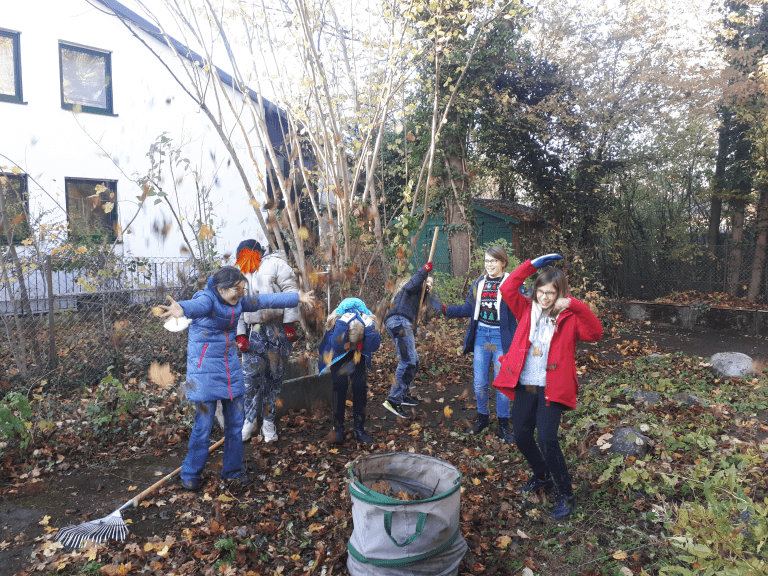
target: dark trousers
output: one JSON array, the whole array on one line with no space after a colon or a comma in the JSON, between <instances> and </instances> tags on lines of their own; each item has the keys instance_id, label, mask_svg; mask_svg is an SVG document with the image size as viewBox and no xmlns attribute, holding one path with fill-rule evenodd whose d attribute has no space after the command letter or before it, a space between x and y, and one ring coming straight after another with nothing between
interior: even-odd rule
<instances>
[{"instance_id":1,"label":"dark trousers","mask_svg":"<svg viewBox=\"0 0 768 576\"><path fill-rule=\"evenodd\" d=\"M535 474L549 473L557 485L560 493L567 496L572 495L571 480L558 438L558 433L564 405L553 401L547 405L544 387L537 387L537 392L529 392L525 386L518 385L515 390L515 396L511 411L514 439L515 443L530 465ZM534 437L534 427L537 431L538 445Z\"/></svg>"},{"instance_id":2,"label":"dark trousers","mask_svg":"<svg viewBox=\"0 0 768 576\"><path fill-rule=\"evenodd\" d=\"M355 427L363 427L365 420L365 410L367 402L367 385L366 378L367 374L365 358L361 357L359 362L355 364L352 358L343 360L331 366L331 374L333 386L334 427L343 427L345 418L347 391L351 381L353 401L353 411Z\"/></svg>"}]
</instances>

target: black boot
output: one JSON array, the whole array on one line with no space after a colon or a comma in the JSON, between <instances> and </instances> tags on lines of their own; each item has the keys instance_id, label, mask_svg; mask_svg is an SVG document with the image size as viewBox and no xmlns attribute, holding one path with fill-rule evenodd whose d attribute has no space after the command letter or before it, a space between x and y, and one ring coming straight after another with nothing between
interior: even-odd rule
<instances>
[{"instance_id":1,"label":"black boot","mask_svg":"<svg viewBox=\"0 0 768 576\"><path fill-rule=\"evenodd\" d=\"M504 418L500 417L498 420L498 427L497 436L501 439L506 443L513 443L514 439L512 434L509 429L509 418Z\"/></svg>"},{"instance_id":2,"label":"black boot","mask_svg":"<svg viewBox=\"0 0 768 576\"><path fill-rule=\"evenodd\" d=\"M373 443L373 438L366 432L364 428L365 420L365 414L354 414L354 435L357 441L368 444Z\"/></svg>"},{"instance_id":3,"label":"black boot","mask_svg":"<svg viewBox=\"0 0 768 576\"><path fill-rule=\"evenodd\" d=\"M476 422L474 423L473 427L468 430L468 433L475 435L479 434L484 430L488 428L489 424L489 415L478 413Z\"/></svg>"},{"instance_id":4,"label":"black boot","mask_svg":"<svg viewBox=\"0 0 768 576\"><path fill-rule=\"evenodd\" d=\"M333 421L334 443L344 444L344 426L346 403L346 381L342 382L340 379L333 382L333 402L334 406Z\"/></svg>"}]
</instances>

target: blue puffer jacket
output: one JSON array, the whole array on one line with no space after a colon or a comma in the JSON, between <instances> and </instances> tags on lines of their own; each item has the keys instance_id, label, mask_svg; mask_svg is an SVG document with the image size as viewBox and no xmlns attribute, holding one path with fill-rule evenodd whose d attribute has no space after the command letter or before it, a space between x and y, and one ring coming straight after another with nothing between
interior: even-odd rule
<instances>
[{"instance_id":1,"label":"blue puffer jacket","mask_svg":"<svg viewBox=\"0 0 768 576\"><path fill-rule=\"evenodd\" d=\"M463 305L446 306L446 316L453 317L471 317L464 340L463 355L474 351L475 334L477 329L482 287L485 282L486 276L484 275L475 280ZM502 298L499 290L498 307L499 312L500 334L503 348L502 352L506 354L512 342L518 323L506 302ZM507 278L510 274L504 274L503 279Z\"/></svg>"},{"instance_id":2,"label":"blue puffer jacket","mask_svg":"<svg viewBox=\"0 0 768 576\"><path fill-rule=\"evenodd\" d=\"M365 325L364 335L360 352L365 359L367 368L371 368L371 354L380 348L380 336L375 324L370 316L356 312L347 313L338 318L333 328L326 331L324 337L319 346L319 360L318 364L319 372L323 373L333 364L344 361L346 357L353 358L353 354L357 347L349 341L349 326L353 319L357 319Z\"/></svg>"},{"instance_id":3,"label":"blue puffer jacket","mask_svg":"<svg viewBox=\"0 0 768 576\"><path fill-rule=\"evenodd\" d=\"M211 401L223 399L232 399L245 394L242 370L235 339L237 323L242 312L250 312L265 308L288 308L297 306L299 302L297 293L266 294L241 298L235 306L231 306L224 301L213 286L213 278L210 277L206 288L195 293L192 299L178 302L182 308L186 317L192 320L189 331L186 385L188 399L194 402Z\"/></svg>"},{"instance_id":4,"label":"blue puffer jacket","mask_svg":"<svg viewBox=\"0 0 768 576\"><path fill-rule=\"evenodd\" d=\"M425 281L430 273L422 267L417 270L406 284L395 294L392 305L385 315L385 321L393 315L399 315L403 316L414 323L418 312L424 280Z\"/></svg>"}]
</instances>

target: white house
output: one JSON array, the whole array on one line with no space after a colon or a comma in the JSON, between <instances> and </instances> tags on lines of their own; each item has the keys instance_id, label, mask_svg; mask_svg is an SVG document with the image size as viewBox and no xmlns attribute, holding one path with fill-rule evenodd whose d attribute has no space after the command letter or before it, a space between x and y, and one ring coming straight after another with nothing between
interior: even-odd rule
<instances>
[{"instance_id":1,"label":"white house","mask_svg":"<svg viewBox=\"0 0 768 576\"><path fill-rule=\"evenodd\" d=\"M0 116L4 125L0 142L0 164L14 185L28 190L29 212L33 221L67 222L74 235L107 233L118 240L118 250L125 255L140 257L179 257L185 255L181 233L168 207L149 198L139 210L138 197L143 193L133 180L149 171L148 149L163 133L181 148L181 155L200 176L197 182L192 176L172 178L167 170L162 184L165 192L180 191L175 205L181 218L192 218L198 203L198 186L210 186L210 205L218 254L231 253L243 238L263 238L261 227L246 194L242 178L213 124L172 77L172 73L184 78L185 70L156 27L115 0L36 0L32 2L6 2L0 14ZM256 197L264 190L251 161L243 166ZM222 122L240 148L234 116L223 106ZM192 67L199 56L174 40L175 49L186 57L185 65ZM279 109L268 103L268 112L277 126ZM219 68L221 80L231 85L231 77ZM261 174L265 174L262 154L256 152ZM146 45L133 36L125 24L137 31ZM150 48L162 55L169 68L150 52Z\"/></svg>"}]
</instances>

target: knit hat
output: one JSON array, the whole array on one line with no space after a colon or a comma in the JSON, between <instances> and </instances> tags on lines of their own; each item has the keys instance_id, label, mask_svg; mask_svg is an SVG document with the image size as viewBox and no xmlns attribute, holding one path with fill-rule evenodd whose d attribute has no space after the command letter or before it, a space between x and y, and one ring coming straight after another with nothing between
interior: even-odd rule
<instances>
[{"instance_id":1,"label":"knit hat","mask_svg":"<svg viewBox=\"0 0 768 576\"><path fill-rule=\"evenodd\" d=\"M236 264L244 274L251 273L257 271L260 265L262 255L264 251L259 242L253 239L243 240L238 246L236 253Z\"/></svg>"},{"instance_id":2,"label":"knit hat","mask_svg":"<svg viewBox=\"0 0 768 576\"><path fill-rule=\"evenodd\" d=\"M363 314L370 315L372 314L361 299L355 298L346 298L340 302L334 313L342 315L346 313L355 311Z\"/></svg>"}]
</instances>

